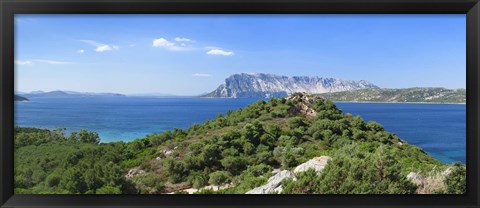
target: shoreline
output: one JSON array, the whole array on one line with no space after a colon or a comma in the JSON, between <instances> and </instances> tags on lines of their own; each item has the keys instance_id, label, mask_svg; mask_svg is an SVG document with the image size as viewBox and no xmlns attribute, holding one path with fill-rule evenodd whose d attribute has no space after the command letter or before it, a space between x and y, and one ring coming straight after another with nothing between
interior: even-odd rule
<instances>
[{"instance_id":1,"label":"shoreline","mask_svg":"<svg viewBox=\"0 0 480 208\"><path fill-rule=\"evenodd\" d=\"M393 101L395 102L377 101L337 101L331 100L332 102L337 103L368 103L377 104L375 103L382 104L392 104L390 103L397 104L439 104L458 105L466 105L466 103L451 103L433 102L401 102ZM254 98L241 98L223 97L196 97L194 98L198 98L217 99L215 98L222 99L256 99ZM264 99L272 99L270 98L263 98ZM257 100L261 100L261 98Z\"/></svg>"},{"instance_id":2,"label":"shoreline","mask_svg":"<svg viewBox=\"0 0 480 208\"><path fill-rule=\"evenodd\" d=\"M332 99L332 102L337 103L364 103L381 104L437 104L435 105L440 104L457 105L466 105L466 103L450 103L432 102L395 102L375 101L333 101Z\"/></svg>"}]
</instances>

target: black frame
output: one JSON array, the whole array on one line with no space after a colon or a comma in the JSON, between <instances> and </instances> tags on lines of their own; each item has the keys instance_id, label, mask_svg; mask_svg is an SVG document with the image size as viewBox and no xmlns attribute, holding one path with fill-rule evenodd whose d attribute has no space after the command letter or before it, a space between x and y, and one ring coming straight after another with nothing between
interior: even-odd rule
<instances>
[{"instance_id":1,"label":"black frame","mask_svg":"<svg viewBox=\"0 0 480 208\"><path fill-rule=\"evenodd\" d=\"M258 207L262 206L273 207L393 207L480 207L480 170L480 147L478 142L480 125L479 97L480 89L480 3L476 0L305 0L141 0L137 1L133 0L0 0L1 23L0 28L1 66L0 113L1 117L0 137L0 207L147 207ZM467 194L463 195L54 195L13 195L13 171L14 87L14 14L321 14L466 14L467 22L467 75L466 79L467 89Z\"/></svg>"}]
</instances>

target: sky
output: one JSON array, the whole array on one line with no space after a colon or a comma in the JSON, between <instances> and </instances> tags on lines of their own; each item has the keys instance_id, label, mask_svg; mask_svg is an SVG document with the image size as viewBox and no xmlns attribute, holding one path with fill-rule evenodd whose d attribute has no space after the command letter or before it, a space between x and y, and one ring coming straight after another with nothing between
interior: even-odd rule
<instances>
[{"instance_id":1,"label":"sky","mask_svg":"<svg viewBox=\"0 0 480 208\"><path fill-rule=\"evenodd\" d=\"M197 95L215 90L229 76L236 73L266 73L290 76L314 76L352 80L367 80L382 88L431 87L466 88L466 15L85 15L31 15L17 14L15 18L15 90L20 92L63 90L86 92L110 92L128 94L162 93L178 95Z\"/></svg>"}]
</instances>

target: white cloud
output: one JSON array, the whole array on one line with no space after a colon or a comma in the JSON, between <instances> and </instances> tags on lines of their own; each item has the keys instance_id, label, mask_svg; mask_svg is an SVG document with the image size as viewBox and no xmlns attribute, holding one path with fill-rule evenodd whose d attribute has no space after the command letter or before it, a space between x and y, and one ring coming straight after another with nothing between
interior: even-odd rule
<instances>
[{"instance_id":1,"label":"white cloud","mask_svg":"<svg viewBox=\"0 0 480 208\"><path fill-rule=\"evenodd\" d=\"M234 52L232 51L226 51L222 49L216 48L214 49L210 49L206 54L210 55L214 55L229 56L233 56L234 54Z\"/></svg>"},{"instance_id":2,"label":"white cloud","mask_svg":"<svg viewBox=\"0 0 480 208\"><path fill-rule=\"evenodd\" d=\"M158 38L160 39L154 39L153 42L153 47L170 47L175 45L175 43L169 41L163 38Z\"/></svg>"},{"instance_id":3,"label":"white cloud","mask_svg":"<svg viewBox=\"0 0 480 208\"><path fill-rule=\"evenodd\" d=\"M56 65L72 64L75 64L72 62L59 61L53 60L40 59L36 59L33 61L37 62L49 64Z\"/></svg>"},{"instance_id":4,"label":"white cloud","mask_svg":"<svg viewBox=\"0 0 480 208\"><path fill-rule=\"evenodd\" d=\"M183 44L177 45L176 43L169 41L164 38L153 39L152 47L159 47L164 48L168 50L175 51L183 51L190 50L193 49L187 46L188 45L181 43Z\"/></svg>"},{"instance_id":5,"label":"white cloud","mask_svg":"<svg viewBox=\"0 0 480 208\"><path fill-rule=\"evenodd\" d=\"M102 43L97 42L92 40L80 40L83 42L93 46L96 47L95 51L98 52L102 52L115 50L119 50L119 46L114 45L110 45Z\"/></svg>"},{"instance_id":6,"label":"white cloud","mask_svg":"<svg viewBox=\"0 0 480 208\"><path fill-rule=\"evenodd\" d=\"M31 61L27 60L23 61L19 60L15 60L14 63L17 65L31 65L34 63Z\"/></svg>"},{"instance_id":7,"label":"white cloud","mask_svg":"<svg viewBox=\"0 0 480 208\"><path fill-rule=\"evenodd\" d=\"M86 51L82 49L81 49L76 52L78 53L84 53Z\"/></svg>"},{"instance_id":8,"label":"white cloud","mask_svg":"<svg viewBox=\"0 0 480 208\"><path fill-rule=\"evenodd\" d=\"M177 37L174 39L174 41L179 42L193 42L193 40L187 38Z\"/></svg>"},{"instance_id":9,"label":"white cloud","mask_svg":"<svg viewBox=\"0 0 480 208\"><path fill-rule=\"evenodd\" d=\"M211 77L212 75L211 74L199 73L196 73L192 74L192 76L199 77Z\"/></svg>"}]
</instances>

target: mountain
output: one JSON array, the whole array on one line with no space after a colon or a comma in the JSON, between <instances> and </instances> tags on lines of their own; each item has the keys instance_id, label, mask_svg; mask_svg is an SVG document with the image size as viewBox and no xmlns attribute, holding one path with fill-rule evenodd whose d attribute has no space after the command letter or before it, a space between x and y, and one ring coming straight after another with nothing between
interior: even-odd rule
<instances>
[{"instance_id":1,"label":"mountain","mask_svg":"<svg viewBox=\"0 0 480 208\"><path fill-rule=\"evenodd\" d=\"M266 98L286 96L296 92L317 93L335 92L361 89L368 88L378 88L377 86L367 81L362 80L358 81L344 80L332 78L325 78L314 76L291 76L293 77L261 73L251 74L241 73L243 74L234 74L227 78L224 83L220 85L217 89L210 93L201 97L241 98Z\"/></svg>"},{"instance_id":2,"label":"mountain","mask_svg":"<svg viewBox=\"0 0 480 208\"><path fill-rule=\"evenodd\" d=\"M466 103L466 89L456 89L434 88L422 88L418 87L416 88L394 89L374 88L340 92L327 93L319 94L323 97L334 101L357 102L414 102L437 103Z\"/></svg>"},{"instance_id":3,"label":"mountain","mask_svg":"<svg viewBox=\"0 0 480 208\"><path fill-rule=\"evenodd\" d=\"M16 95L14 95L14 101L28 101L28 99L24 97Z\"/></svg>"},{"instance_id":4,"label":"mountain","mask_svg":"<svg viewBox=\"0 0 480 208\"><path fill-rule=\"evenodd\" d=\"M464 194L466 190L466 167L462 164L443 164L418 147L407 142L392 132L387 132L381 124L342 112L332 101L324 99L320 96L295 93L288 97L260 100L241 109L228 111L200 124L194 124L186 129L177 128L159 133L154 133L130 142L101 143L97 133L84 130L67 136L61 129L49 130L15 127L15 134L15 194L51 193L56 194L151 194L184 193L252 194L265 193L306 194ZM31 172L43 174L33 181Z\"/></svg>"},{"instance_id":5,"label":"mountain","mask_svg":"<svg viewBox=\"0 0 480 208\"><path fill-rule=\"evenodd\" d=\"M22 94L20 95L29 98L40 98L38 97L45 98L65 98L82 97L103 96L103 97L108 96L118 97L119 96L124 96L126 95L115 93L98 93L84 92L66 91L62 91L58 90L56 91L45 92L41 91L34 91L30 93Z\"/></svg>"}]
</instances>

